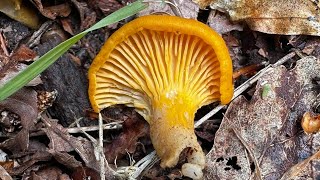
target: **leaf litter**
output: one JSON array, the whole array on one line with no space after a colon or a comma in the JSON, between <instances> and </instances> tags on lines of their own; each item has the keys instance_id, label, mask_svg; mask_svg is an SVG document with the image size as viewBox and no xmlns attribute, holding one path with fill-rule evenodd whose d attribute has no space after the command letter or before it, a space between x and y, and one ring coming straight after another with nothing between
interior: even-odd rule
<instances>
[{"instance_id":1,"label":"leaf litter","mask_svg":"<svg viewBox=\"0 0 320 180\"><path fill-rule=\"evenodd\" d=\"M207 141L215 144L207 156L208 163L205 174L208 179L214 179L223 177L227 179L244 177L249 178L255 177L265 179L281 178L286 179L292 178L299 179L310 177L317 178L319 173L317 171L319 140L318 134L306 135L300 126L300 121L304 113L313 110L314 101L318 92L307 88L311 84L315 82L311 79L318 77L319 61L309 56L297 62L297 66L292 70L288 71L282 66L272 70L259 81L255 89L250 90L255 93L249 101L241 96L232 103L224 116L219 130L215 133L221 120L209 120L196 131L202 142ZM42 115L42 122L36 117L25 117L31 125L14 130L1 145L1 149L8 150L10 161L18 162L17 166L6 169L11 175L17 175L26 178L42 179L42 177L83 179L89 176L93 179L99 179L100 165L96 158L95 147L94 143L83 137L82 131L87 127L75 128L69 128L63 127L53 118ZM285 54L281 38L288 40L290 45L301 50L305 54L319 57L317 41L308 41L304 38L296 42L294 37L271 36L248 30L241 21L247 22L252 29L265 32L264 30L255 29L248 19L243 18L236 22L229 20L228 16L216 11L208 11L209 17L206 22L221 33L231 50L236 69L241 69L248 64L259 67L244 73L240 73L239 77L250 76L264 65L261 61L275 61L277 56ZM113 140L105 143L105 154L109 164L113 164L113 160L117 157L118 173L124 169L123 173L131 172L130 168L142 167L141 161L125 168L127 161L138 159L150 151L150 140L144 136L147 132L144 121L132 114L119 112L118 117L113 119L117 121L124 121L123 125L107 133L107 140ZM47 6L42 5L42 1L32 0L37 3L41 14L62 23L64 30L72 34L92 24L99 15L94 13L98 9L107 14L114 11L114 7L110 7L108 3L114 3L118 7L125 5L124 1L99 1L104 7L96 7L96 1L85 2L73 0L68 3L63 3L64 8L58 10L59 4L51 3ZM145 14L152 14L164 9L164 13L181 15L198 20L199 8L194 2L171 1L175 6L163 5L154 9L148 10ZM177 169L161 170L157 164L151 168L146 166L146 176L152 179L159 178L183 178ZM44 104L44 113L47 113L46 109L54 104L55 89L51 89L43 92L45 97L39 97L43 93L36 88L38 94L38 102L49 98L48 105ZM36 55L26 47L18 56L17 62L26 61ZM71 3L76 7L81 20L75 25L69 10ZM20 106L13 109L14 114L8 114L21 121ZM112 179L115 172L110 167L106 166L107 175ZM142 172L138 172L128 177L138 177ZM79 67L83 64L83 58L79 57ZM106 38L109 34L108 30L102 31ZM252 59L254 61L242 63L244 59ZM72 135L70 130L76 130L77 135ZM177 12L176 6L181 7L181 12ZM157 161L153 159L149 161L152 165ZM31 95L32 103L37 98ZM48 93L53 92L51 101ZM139 144L143 144L146 149L140 148ZM270 36L276 42L270 43ZM275 49L270 48L277 44ZM26 102L25 107L31 104ZM39 102L35 109L40 107ZM3 32L8 31L7 27ZM114 135L115 130L118 134Z\"/></svg>"},{"instance_id":2,"label":"leaf litter","mask_svg":"<svg viewBox=\"0 0 320 180\"><path fill-rule=\"evenodd\" d=\"M296 67L288 72L284 66L280 66L270 71L258 81L255 92L250 101L242 96L235 99L230 105L215 136L215 143L212 149L207 155L208 162L206 172L206 179L218 178L223 179L249 179L255 176L261 179L277 179L281 178L283 174L296 164L310 156L317 151L318 147L313 144L309 145L310 137L301 131L300 121L304 112L312 110L312 106L317 94L315 91L306 90L305 87L312 84L312 79L318 78L320 71L320 60L313 57L306 57L296 62ZM300 176L314 178L318 177L316 171L312 170L311 164L308 164L309 170ZM313 142L319 142L316 135L310 140ZM270 87L266 90L266 84ZM312 166L316 167L314 163Z\"/></svg>"}]
</instances>

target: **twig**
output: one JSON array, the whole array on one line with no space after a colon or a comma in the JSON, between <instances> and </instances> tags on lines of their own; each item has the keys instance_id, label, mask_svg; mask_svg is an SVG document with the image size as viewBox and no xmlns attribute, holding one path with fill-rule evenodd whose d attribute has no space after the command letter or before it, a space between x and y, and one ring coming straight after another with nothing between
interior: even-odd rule
<instances>
[{"instance_id":1,"label":"twig","mask_svg":"<svg viewBox=\"0 0 320 180\"><path fill-rule=\"evenodd\" d=\"M105 165L109 164L107 162L106 164L106 159L103 152L103 122L102 117L100 112L99 114L99 139L98 141L90 135L84 131L80 131L92 142L94 148L94 152L96 160L99 161L100 165L100 178L101 180L105 180ZM79 127L80 125L77 123L75 124Z\"/></svg>"},{"instance_id":2,"label":"twig","mask_svg":"<svg viewBox=\"0 0 320 180\"><path fill-rule=\"evenodd\" d=\"M8 52L3 36L1 31L0 33L0 42L1 48L3 51L5 56L6 54L7 58L9 56L9 52Z\"/></svg>"},{"instance_id":3,"label":"twig","mask_svg":"<svg viewBox=\"0 0 320 180\"><path fill-rule=\"evenodd\" d=\"M100 126L100 125L98 126L93 126L83 127L79 127L67 128L68 133L80 133L84 131L86 132L91 131L95 131L99 130ZM102 129L107 130L117 129L121 129L122 127L122 125L123 121L118 121L120 122L112 122L107 124L103 124L102 127Z\"/></svg>"},{"instance_id":4,"label":"twig","mask_svg":"<svg viewBox=\"0 0 320 180\"><path fill-rule=\"evenodd\" d=\"M266 67L261 70L260 71L245 82L235 89L234 94L232 98L232 100L239 96L241 94L250 87L259 79L266 73L270 71L273 68L278 66L284 63L296 55L296 52L291 52L276 62L275 64L266 66ZM219 105L211 111L195 123L195 128L199 127L200 125L206 121L215 114L223 108L228 106L225 105Z\"/></svg>"},{"instance_id":5,"label":"twig","mask_svg":"<svg viewBox=\"0 0 320 180\"><path fill-rule=\"evenodd\" d=\"M48 21L44 23L43 23L39 29L40 30L35 31L26 44L29 48L31 48L38 44L39 44L40 40L41 37L43 33L47 31L47 30L53 23L53 21Z\"/></svg>"},{"instance_id":6,"label":"twig","mask_svg":"<svg viewBox=\"0 0 320 180\"><path fill-rule=\"evenodd\" d=\"M99 144L98 148L100 157L100 178L101 180L105 180L105 159L103 151L103 122L101 113L99 113Z\"/></svg>"},{"instance_id":7,"label":"twig","mask_svg":"<svg viewBox=\"0 0 320 180\"><path fill-rule=\"evenodd\" d=\"M12 178L6 170L0 165L0 179L3 180L14 180Z\"/></svg>"}]
</instances>

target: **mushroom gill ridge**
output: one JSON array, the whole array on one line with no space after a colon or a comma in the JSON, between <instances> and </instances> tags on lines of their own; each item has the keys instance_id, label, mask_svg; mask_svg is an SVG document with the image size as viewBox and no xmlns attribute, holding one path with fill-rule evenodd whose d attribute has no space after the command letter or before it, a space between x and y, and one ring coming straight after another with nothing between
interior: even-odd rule
<instances>
[{"instance_id":1,"label":"mushroom gill ridge","mask_svg":"<svg viewBox=\"0 0 320 180\"><path fill-rule=\"evenodd\" d=\"M218 100L220 95L219 91L220 77L219 62L212 47L204 43L200 38L191 35L179 34L176 32L156 32L145 29L129 37L115 47L105 62L96 73L97 79L97 87L95 96L96 100L101 106L106 107L116 104L125 104L131 107L137 107L137 110L148 122L151 116L150 112L152 104L156 104L161 99L179 94L186 96L192 100L195 110L202 106ZM139 107L143 104L148 110L140 111Z\"/></svg>"}]
</instances>

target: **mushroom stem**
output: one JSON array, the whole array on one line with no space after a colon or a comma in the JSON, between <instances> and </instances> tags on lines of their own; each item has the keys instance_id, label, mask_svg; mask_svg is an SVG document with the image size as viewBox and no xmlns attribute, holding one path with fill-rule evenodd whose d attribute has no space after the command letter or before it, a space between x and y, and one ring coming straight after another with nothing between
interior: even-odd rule
<instances>
[{"instance_id":1,"label":"mushroom stem","mask_svg":"<svg viewBox=\"0 0 320 180\"><path fill-rule=\"evenodd\" d=\"M194 132L194 115L198 107L197 98L192 98L186 93L174 91L166 91L168 92L160 96L160 100L154 101L153 105L153 119L150 123L150 134L153 145L156 150L158 155L161 159L161 167L172 167L176 165L179 159L180 154L184 149L188 148L187 155L188 163L184 164L188 166L191 165L195 165L200 168L197 172L201 172L205 165L205 157L201 147L197 141L197 138Z\"/></svg>"}]
</instances>

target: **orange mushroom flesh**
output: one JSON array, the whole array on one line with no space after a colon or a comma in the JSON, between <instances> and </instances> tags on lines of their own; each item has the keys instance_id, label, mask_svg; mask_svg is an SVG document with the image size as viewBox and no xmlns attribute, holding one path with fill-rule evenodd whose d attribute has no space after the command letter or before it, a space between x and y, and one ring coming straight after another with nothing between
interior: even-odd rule
<instances>
[{"instance_id":1,"label":"orange mushroom flesh","mask_svg":"<svg viewBox=\"0 0 320 180\"><path fill-rule=\"evenodd\" d=\"M209 27L195 20L165 15L150 15L138 18L123 26L110 37L94 60L89 70L89 96L93 109L97 112L107 107L117 104L124 104L135 109L150 125L150 134L153 145L161 161L161 167L172 167L176 165L183 150L188 148L187 158L188 162L182 166L182 173L195 179L201 178L203 169L205 165L205 157L194 132L194 117L196 112L200 107L216 101L226 104L231 100L233 94L232 75L232 63L226 46L222 38Z\"/></svg>"}]
</instances>

